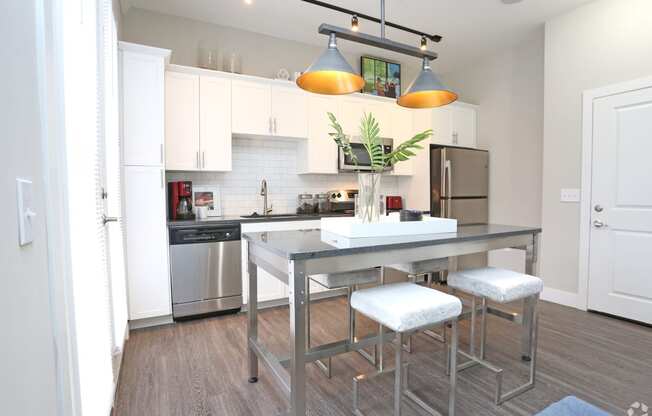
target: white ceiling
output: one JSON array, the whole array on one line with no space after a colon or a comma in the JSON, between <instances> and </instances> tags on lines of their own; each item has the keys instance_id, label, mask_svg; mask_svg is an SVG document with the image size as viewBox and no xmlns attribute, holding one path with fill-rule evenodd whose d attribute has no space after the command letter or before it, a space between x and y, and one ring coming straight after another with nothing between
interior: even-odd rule
<instances>
[{"instance_id":1,"label":"white ceiling","mask_svg":"<svg viewBox=\"0 0 652 416\"><path fill-rule=\"evenodd\" d=\"M550 18L575 8L593 0L524 0L518 4L506 5L500 0L386 0L386 20L423 31L442 35L445 39L439 44L430 44L430 48L439 53L440 57L436 64L436 71L447 72L501 50L526 38ZM317 28L321 22L347 27L351 24L349 16L297 0L251 0L252 4L247 5L244 0L122 0L124 13L130 6L246 30L277 37L318 45L326 45L326 37L317 33ZM379 0L326 0L327 2L375 16L379 16ZM344 51L359 54L372 54L395 58L392 54L381 53L378 49L343 41L339 47ZM420 39L416 36L389 28L386 35L394 40L417 45ZM361 20L361 31L379 35L379 24ZM402 56L401 61L405 62L414 58Z\"/></svg>"}]
</instances>

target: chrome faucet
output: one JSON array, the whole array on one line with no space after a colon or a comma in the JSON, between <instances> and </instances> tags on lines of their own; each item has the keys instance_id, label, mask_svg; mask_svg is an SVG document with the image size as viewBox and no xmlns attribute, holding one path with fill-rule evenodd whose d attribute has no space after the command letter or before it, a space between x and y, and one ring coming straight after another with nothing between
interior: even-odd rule
<instances>
[{"instance_id":1,"label":"chrome faucet","mask_svg":"<svg viewBox=\"0 0 652 416\"><path fill-rule=\"evenodd\" d=\"M264 197L263 215L267 215L271 213L273 209L273 205L268 206L268 188L266 179L263 179L261 184L261 188L260 195Z\"/></svg>"}]
</instances>

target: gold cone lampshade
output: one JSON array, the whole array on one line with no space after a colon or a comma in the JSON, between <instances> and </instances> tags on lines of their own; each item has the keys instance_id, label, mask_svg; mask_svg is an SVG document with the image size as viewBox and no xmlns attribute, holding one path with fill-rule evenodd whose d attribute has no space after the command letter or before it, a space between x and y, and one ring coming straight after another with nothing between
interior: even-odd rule
<instances>
[{"instance_id":1,"label":"gold cone lampshade","mask_svg":"<svg viewBox=\"0 0 652 416\"><path fill-rule=\"evenodd\" d=\"M360 75L355 72L342 55L337 48L335 34L331 33L329 37L329 44L326 50L296 81L297 85L301 88L307 91L320 94L333 95L349 94L360 91L364 85L364 80Z\"/></svg>"},{"instance_id":2,"label":"gold cone lampshade","mask_svg":"<svg viewBox=\"0 0 652 416\"><path fill-rule=\"evenodd\" d=\"M397 99L397 103L401 106L409 108L431 108L443 106L451 103L457 100L457 94L447 89L439 79L433 72L430 66L429 59L424 56L422 70L416 79L408 88L405 93Z\"/></svg>"}]
</instances>

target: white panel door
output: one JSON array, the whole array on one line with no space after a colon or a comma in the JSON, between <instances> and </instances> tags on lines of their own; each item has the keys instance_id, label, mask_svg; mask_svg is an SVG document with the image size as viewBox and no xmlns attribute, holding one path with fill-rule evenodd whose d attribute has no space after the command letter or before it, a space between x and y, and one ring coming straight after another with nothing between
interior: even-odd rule
<instances>
[{"instance_id":1,"label":"white panel door","mask_svg":"<svg viewBox=\"0 0 652 416\"><path fill-rule=\"evenodd\" d=\"M323 95L312 94L308 100L308 121L309 131L308 138L304 143L300 143L299 150L299 160L297 160L297 169L298 173L330 174L338 174L338 147L329 135L333 130L330 126L330 121L327 114L329 111L337 116L338 101L336 97L331 97Z\"/></svg>"},{"instance_id":2,"label":"white panel door","mask_svg":"<svg viewBox=\"0 0 652 416\"><path fill-rule=\"evenodd\" d=\"M413 121L413 110L406 109L398 106L391 107L391 121L390 125L391 129L391 137L393 138L395 147L412 138L415 132ZM400 162L394 166L392 175L399 175L408 176L413 174L413 159L408 159L410 160ZM427 153L429 150L429 140L424 140L420 145L424 148L421 150L417 150L417 155L420 153Z\"/></svg>"},{"instance_id":3,"label":"white panel door","mask_svg":"<svg viewBox=\"0 0 652 416\"><path fill-rule=\"evenodd\" d=\"M306 138L308 135L308 100L309 94L299 88L293 87L286 87L274 85L271 90L272 106L273 133L277 136L299 138Z\"/></svg>"},{"instance_id":4,"label":"white panel door","mask_svg":"<svg viewBox=\"0 0 652 416\"><path fill-rule=\"evenodd\" d=\"M273 134L273 129L271 109L271 88L269 84L260 82L238 81L232 81L232 131L236 134L266 135L268 136Z\"/></svg>"},{"instance_id":5,"label":"white panel door","mask_svg":"<svg viewBox=\"0 0 652 416\"><path fill-rule=\"evenodd\" d=\"M121 51L122 73L122 118L123 140L123 164L128 165L155 166L163 166L164 160L164 133L163 128L164 124L164 78L164 63L162 57L147 55L125 51Z\"/></svg>"},{"instance_id":6,"label":"white panel door","mask_svg":"<svg viewBox=\"0 0 652 416\"><path fill-rule=\"evenodd\" d=\"M476 134L477 116L477 112L475 108L469 106L453 105L451 106L452 124L453 128L452 133L452 144L458 146L474 148L477 146Z\"/></svg>"},{"instance_id":7,"label":"white panel door","mask_svg":"<svg viewBox=\"0 0 652 416\"><path fill-rule=\"evenodd\" d=\"M171 314L171 304L168 253L168 239L166 221L165 181L163 168L153 167L134 167L126 166L125 171L124 184L127 266L127 272L129 307L129 316L130 320L163 316Z\"/></svg>"},{"instance_id":8,"label":"white panel door","mask_svg":"<svg viewBox=\"0 0 652 416\"><path fill-rule=\"evenodd\" d=\"M166 71L165 112L166 170L200 170L200 136L199 132L200 110L199 94L200 84L198 75Z\"/></svg>"},{"instance_id":9,"label":"white panel door","mask_svg":"<svg viewBox=\"0 0 652 416\"><path fill-rule=\"evenodd\" d=\"M227 79L214 77L202 76L200 80L200 143L201 169L205 171L231 171L232 165L231 105L231 81Z\"/></svg>"},{"instance_id":10,"label":"white panel door","mask_svg":"<svg viewBox=\"0 0 652 416\"><path fill-rule=\"evenodd\" d=\"M652 317L652 170L649 166L652 153L652 87L597 99L594 103L592 186L591 193L592 212L590 238L589 290L588 308L651 324Z\"/></svg>"}]
</instances>

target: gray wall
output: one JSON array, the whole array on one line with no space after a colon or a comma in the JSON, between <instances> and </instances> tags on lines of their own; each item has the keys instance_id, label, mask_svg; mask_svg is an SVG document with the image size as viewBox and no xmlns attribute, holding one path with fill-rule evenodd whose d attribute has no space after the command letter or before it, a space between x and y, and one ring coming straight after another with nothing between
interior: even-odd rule
<instances>
[{"instance_id":1,"label":"gray wall","mask_svg":"<svg viewBox=\"0 0 652 416\"><path fill-rule=\"evenodd\" d=\"M441 76L445 83L460 95L461 100L479 105L478 132L479 147L490 150L490 222L536 226L541 224L541 192L543 124L543 72L544 32L542 27L527 39L501 53L475 63L466 69Z\"/></svg>"},{"instance_id":2,"label":"gray wall","mask_svg":"<svg viewBox=\"0 0 652 416\"><path fill-rule=\"evenodd\" d=\"M235 50L242 58L242 70L243 74L274 78L281 67L287 69L291 74L295 71L304 71L323 51L326 45L326 37L324 41L324 47L320 47L263 35L256 33L144 10L131 7L122 18L122 29L121 40L165 48L172 50L171 63L189 66L197 66L199 44L203 42L213 45L228 55ZM402 84L404 89L414 79L419 69L417 60L407 57L402 63ZM343 52L349 63L358 71L359 67L359 56ZM382 57L382 50L372 49L373 55Z\"/></svg>"},{"instance_id":3,"label":"gray wall","mask_svg":"<svg viewBox=\"0 0 652 416\"><path fill-rule=\"evenodd\" d=\"M57 413L57 399L53 326L49 295L47 243L45 216L43 169L43 142L40 122L39 79L37 71L37 27L35 6L42 3L38 1L9 0L3 2L3 11L0 15L0 35L4 41L0 51L0 79L2 84L0 98L0 125L2 129L0 145L0 165L2 169L0 180L3 197L0 220L0 315L3 319L0 349L0 413L8 415L52 415ZM34 220L34 243L21 249L18 245L16 190L16 176L34 181L34 204L37 216Z\"/></svg>"},{"instance_id":4,"label":"gray wall","mask_svg":"<svg viewBox=\"0 0 652 416\"><path fill-rule=\"evenodd\" d=\"M599 0L549 21L546 25L545 76L545 105L542 222L543 228L541 269L548 285L561 290L574 293L578 292L578 259L580 208L579 204L560 203L560 188L580 188L581 180L582 92L589 89L652 75L652 3L648 0Z\"/></svg>"}]
</instances>

